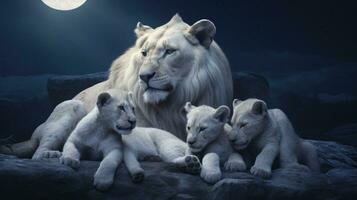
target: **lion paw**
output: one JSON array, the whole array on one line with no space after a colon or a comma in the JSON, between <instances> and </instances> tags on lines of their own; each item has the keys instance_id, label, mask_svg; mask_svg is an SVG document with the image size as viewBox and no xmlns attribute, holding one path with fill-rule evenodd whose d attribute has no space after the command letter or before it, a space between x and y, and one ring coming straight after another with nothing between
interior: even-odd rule
<instances>
[{"instance_id":1,"label":"lion paw","mask_svg":"<svg viewBox=\"0 0 357 200\"><path fill-rule=\"evenodd\" d=\"M97 174L95 174L94 179L94 180L93 184L96 189L100 191L105 191L109 189L112 185L114 181L113 180L112 178Z\"/></svg>"},{"instance_id":2,"label":"lion paw","mask_svg":"<svg viewBox=\"0 0 357 200\"><path fill-rule=\"evenodd\" d=\"M227 161L224 166L225 170L228 171L232 172L239 171L245 171L246 169L247 168L245 163L244 162L234 161Z\"/></svg>"},{"instance_id":3,"label":"lion paw","mask_svg":"<svg viewBox=\"0 0 357 200\"><path fill-rule=\"evenodd\" d=\"M131 174L132 181L135 183L139 183L143 181L145 177L145 174L143 169L141 168L132 173Z\"/></svg>"},{"instance_id":4,"label":"lion paw","mask_svg":"<svg viewBox=\"0 0 357 200\"><path fill-rule=\"evenodd\" d=\"M250 171L253 175L258 176L264 178L270 178L271 176L271 169L257 166L254 165L250 170Z\"/></svg>"},{"instance_id":5,"label":"lion paw","mask_svg":"<svg viewBox=\"0 0 357 200\"><path fill-rule=\"evenodd\" d=\"M78 169L80 164L80 161L69 157L64 157L63 154L60 158L60 163L65 165L69 166L74 169Z\"/></svg>"},{"instance_id":6,"label":"lion paw","mask_svg":"<svg viewBox=\"0 0 357 200\"><path fill-rule=\"evenodd\" d=\"M213 184L219 181L220 180L222 175L220 171L219 170L205 169L203 168L201 171L201 175L200 175L203 180L210 184Z\"/></svg>"}]
</instances>

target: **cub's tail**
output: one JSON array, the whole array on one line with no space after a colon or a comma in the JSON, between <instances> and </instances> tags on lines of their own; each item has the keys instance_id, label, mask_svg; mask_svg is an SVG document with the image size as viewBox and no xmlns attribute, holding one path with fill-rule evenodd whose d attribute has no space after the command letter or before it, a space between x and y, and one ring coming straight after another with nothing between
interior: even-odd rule
<instances>
[{"instance_id":1,"label":"cub's tail","mask_svg":"<svg viewBox=\"0 0 357 200\"><path fill-rule=\"evenodd\" d=\"M319 172L320 170L320 164L318 158L317 152L315 146L311 143L308 141L303 140L301 146L302 144L302 154L304 157L303 162L304 160L304 164L308 166L312 171Z\"/></svg>"},{"instance_id":2,"label":"cub's tail","mask_svg":"<svg viewBox=\"0 0 357 200\"><path fill-rule=\"evenodd\" d=\"M35 139L31 139L23 142L11 144L4 144L0 145L0 152L1 154L14 155L21 158L31 158L38 145L38 141Z\"/></svg>"}]
</instances>

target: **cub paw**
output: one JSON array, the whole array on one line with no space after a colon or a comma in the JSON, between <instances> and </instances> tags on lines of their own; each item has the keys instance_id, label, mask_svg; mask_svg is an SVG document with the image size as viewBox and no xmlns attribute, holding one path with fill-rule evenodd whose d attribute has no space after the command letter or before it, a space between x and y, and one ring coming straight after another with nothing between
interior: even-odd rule
<instances>
[{"instance_id":1,"label":"cub paw","mask_svg":"<svg viewBox=\"0 0 357 200\"><path fill-rule=\"evenodd\" d=\"M224 166L225 170L228 171L232 172L239 171L245 171L247 168L245 163L244 162L234 161L227 161Z\"/></svg>"},{"instance_id":2,"label":"cub paw","mask_svg":"<svg viewBox=\"0 0 357 200\"><path fill-rule=\"evenodd\" d=\"M182 170L183 170L188 173L195 174L199 174L201 170L201 164L198 157L193 155L188 155L186 156L185 156L183 165L180 166Z\"/></svg>"},{"instance_id":3,"label":"cub paw","mask_svg":"<svg viewBox=\"0 0 357 200\"><path fill-rule=\"evenodd\" d=\"M257 166L254 165L250 170L250 171L253 175L258 176L264 178L270 178L271 176L271 169L261 167Z\"/></svg>"},{"instance_id":4,"label":"cub paw","mask_svg":"<svg viewBox=\"0 0 357 200\"><path fill-rule=\"evenodd\" d=\"M93 184L96 189L100 191L105 191L107 190L111 187L113 183L113 179L112 179L109 177L107 177L102 175L96 174L95 173L94 180Z\"/></svg>"},{"instance_id":5,"label":"cub paw","mask_svg":"<svg viewBox=\"0 0 357 200\"><path fill-rule=\"evenodd\" d=\"M200 175L203 180L210 184L213 184L219 181L220 179L221 181L221 176L222 176L220 171L218 170L208 170L202 169L201 171L201 175Z\"/></svg>"},{"instance_id":6,"label":"cub paw","mask_svg":"<svg viewBox=\"0 0 357 200\"><path fill-rule=\"evenodd\" d=\"M60 159L60 163L68 166L74 169L78 169L80 164L80 161L72 158L68 157L61 156Z\"/></svg>"},{"instance_id":7,"label":"cub paw","mask_svg":"<svg viewBox=\"0 0 357 200\"><path fill-rule=\"evenodd\" d=\"M39 155L40 159L45 158L58 158L62 156L62 153L59 151L49 150L45 150L47 151L44 151Z\"/></svg>"},{"instance_id":8,"label":"cub paw","mask_svg":"<svg viewBox=\"0 0 357 200\"><path fill-rule=\"evenodd\" d=\"M140 169L137 170L131 174L132 181L135 183L139 183L143 181L145 176L144 170L140 168Z\"/></svg>"}]
</instances>

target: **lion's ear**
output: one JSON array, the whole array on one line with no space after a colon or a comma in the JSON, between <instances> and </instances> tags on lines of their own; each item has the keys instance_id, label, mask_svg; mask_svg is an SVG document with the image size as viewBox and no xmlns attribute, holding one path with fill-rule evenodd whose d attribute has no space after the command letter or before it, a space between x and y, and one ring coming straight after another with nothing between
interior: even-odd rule
<instances>
[{"instance_id":1,"label":"lion's ear","mask_svg":"<svg viewBox=\"0 0 357 200\"><path fill-rule=\"evenodd\" d=\"M196 107L192 105L191 102L187 102L184 107L184 110L187 114L189 112L194 108Z\"/></svg>"},{"instance_id":2,"label":"lion's ear","mask_svg":"<svg viewBox=\"0 0 357 200\"><path fill-rule=\"evenodd\" d=\"M214 113L213 117L217 119L221 122L226 123L228 120L229 114L230 116L230 111L229 107L228 107L224 105L222 106L221 106L217 108L215 113Z\"/></svg>"},{"instance_id":3,"label":"lion's ear","mask_svg":"<svg viewBox=\"0 0 357 200\"><path fill-rule=\"evenodd\" d=\"M198 41L203 47L209 48L212 42L216 32L216 28L214 24L210 21L206 19L202 19L197 22L190 27L186 35L190 42L194 43L192 44L197 44Z\"/></svg>"},{"instance_id":4,"label":"lion's ear","mask_svg":"<svg viewBox=\"0 0 357 200\"><path fill-rule=\"evenodd\" d=\"M109 103L112 97L111 96L108 92L104 92L100 94L97 99L97 104L98 108L101 108L108 103Z\"/></svg>"},{"instance_id":5,"label":"lion's ear","mask_svg":"<svg viewBox=\"0 0 357 200\"><path fill-rule=\"evenodd\" d=\"M252 112L255 114L260 115L265 115L267 112L267 106L265 102L261 101L257 101L253 104L252 108Z\"/></svg>"},{"instance_id":6,"label":"lion's ear","mask_svg":"<svg viewBox=\"0 0 357 200\"><path fill-rule=\"evenodd\" d=\"M237 106L238 105L244 101L238 99L234 99L233 102L233 107Z\"/></svg>"},{"instance_id":7,"label":"lion's ear","mask_svg":"<svg viewBox=\"0 0 357 200\"><path fill-rule=\"evenodd\" d=\"M146 33L150 32L154 29L152 27L145 25L144 25L140 22L138 22L136 27L134 31L136 33L137 37L140 37Z\"/></svg>"}]
</instances>

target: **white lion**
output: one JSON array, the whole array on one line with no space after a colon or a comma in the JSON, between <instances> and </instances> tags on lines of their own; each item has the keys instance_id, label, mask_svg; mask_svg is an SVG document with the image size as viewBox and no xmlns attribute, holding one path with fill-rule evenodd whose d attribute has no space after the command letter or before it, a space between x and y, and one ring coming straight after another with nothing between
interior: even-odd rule
<instances>
[{"instance_id":1,"label":"white lion","mask_svg":"<svg viewBox=\"0 0 357 200\"><path fill-rule=\"evenodd\" d=\"M316 151L314 146L310 143L298 137L295 132L294 129L286 115L279 109L268 109L264 101L256 99L250 99L242 101L236 99L233 101L234 113L231 121L233 129L229 134L229 138L234 148L239 151L246 149L258 151L258 154L253 165L250 170L252 174L266 178L271 176L271 169L275 158L279 155L280 159L279 163L281 167L294 167L307 168L303 165L306 165L313 171L319 171L320 168Z\"/></svg>"},{"instance_id":2,"label":"white lion","mask_svg":"<svg viewBox=\"0 0 357 200\"><path fill-rule=\"evenodd\" d=\"M131 99L131 93L124 92L119 90L111 90L98 95L97 106L82 119L70 135L64 146L62 155L60 158L60 162L75 169L79 168L80 159L102 160L94 176L94 186L99 190L106 190L112 185L117 167L122 162L123 152L122 135L130 134L132 129L135 127L136 120Z\"/></svg>"},{"instance_id":3,"label":"white lion","mask_svg":"<svg viewBox=\"0 0 357 200\"><path fill-rule=\"evenodd\" d=\"M232 129L226 123L230 114L230 109L226 106L221 106L216 109L209 106L204 105L196 107L189 102L185 106L185 110L187 113L187 124L186 128L188 133L187 137L188 149L187 153L188 155L192 154L198 156L202 161L201 178L209 183L214 183L220 180L222 176L220 166L224 164L225 169L229 171L242 171L246 170L246 166L241 155L233 150L229 142L227 134Z\"/></svg>"}]
</instances>

